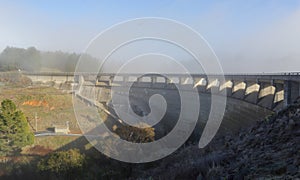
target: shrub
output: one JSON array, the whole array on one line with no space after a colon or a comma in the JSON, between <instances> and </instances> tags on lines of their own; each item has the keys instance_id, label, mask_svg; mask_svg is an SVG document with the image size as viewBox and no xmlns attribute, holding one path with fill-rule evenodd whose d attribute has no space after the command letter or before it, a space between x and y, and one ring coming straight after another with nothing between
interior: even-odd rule
<instances>
[{"instance_id":1,"label":"shrub","mask_svg":"<svg viewBox=\"0 0 300 180\"><path fill-rule=\"evenodd\" d=\"M115 131L118 136L123 139L131 142L138 143L144 143L151 142L155 140L155 135L154 128L150 127L145 128L141 128L130 126L120 126L122 127L118 127Z\"/></svg>"},{"instance_id":2,"label":"shrub","mask_svg":"<svg viewBox=\"0 0 300 180\"><path fill-rule=\"evenodd\" d=\"M74 175L75 177L80 174L83 169L85 162L85 155L81 154L78 149L72 149L65 151L61 151L55 152L49 155L48 157L43 159L39 162L38 163L37 167L40 172L43 172L55 174L59 176L70 176Z\"/></svg>"}]
</instances>

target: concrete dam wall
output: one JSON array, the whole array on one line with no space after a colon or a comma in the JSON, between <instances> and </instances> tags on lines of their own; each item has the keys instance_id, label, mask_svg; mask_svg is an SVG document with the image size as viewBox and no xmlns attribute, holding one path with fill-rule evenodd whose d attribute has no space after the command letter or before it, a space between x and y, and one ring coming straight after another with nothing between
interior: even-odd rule
<instances>
[{"instance_id":1,"label":"concrete dam wall","mask_svg":"<svg viewBox=\"0 0 300 180\"><path fill-rule=\"evenodd\" d=\"M43 82L41 83L53 82L56 84L61 84L67 82L74 88L81 84L81 88L74 91L82 96L105 105L107 109L116 115L111 102L111 87L115 88L123 84L134 82L138 83L136 88L131 88L132 93L129 95L123 92L123 96L130 96L130 105L134 112L140 116L148 115L150 111L149 98L155 94L159 94L165 98L168 106L167 111L160 123L156 124L155 127L158 131L158 138L169 132L173 128L177 121L180 110L180 99L174 85L179 84L183 89L185 85L192 85L198 90L200 99L200 113L195 134L199 135L208 118L210 110L211 94L224 95L224 91L226 90L227 101L226 110L219 132L225 132L234 131L240 128L246 127L258 120L264 119L268 115L286 106L299 97L300 93L300 73L292 74L279 74L225 75L225 79L218 75L210 75L210 77L199 74L192 75L192 78L177 74L171 75L171 79L155 74L146 75L130 74L117 75L113 74L91 74L85 73L81 74L59 73L30 73L25 75L29 77L35 82ZM119 90L121 94L123 90ZM122 107L122 104L117 105Z\"/></svg>"},{"instance_id":2,"label":"concrete dam wall","mask_svg":"<svg viewBox=\"0 0 300 180\"><path fill-rule=\"evenodd\" d=\"M178 91L168 89L146 88L138 88L131 88L129 94L126 94L120 87L117 91L118 95L122 96L129 97L131 107L135 113L141 117L150 113L149 101L150 97L156 94L163 96L167 104L167 110L161 121L154 126L156 135L156 140L164 136L173 129L179 117L181 102ZM235 98L227 98L226 111L220 128L218 133L234 132L242 128L248 127L253 124L258 120L261 120L272 113L273 111L267 109ZM122 104L115 103L111 104L111 88L103 86L94 86L91 84L87 84L81 87L79 94L90 99L94 99L99 102L102 102L115 116L114 107L112 106L122 106ZM196 140L199 138L210 113L211 95L207 93L199 93L200 107L200 112L195 130L191 137ZM113 122L108 124L114 124Z\"/></svg>"}]
</instances>

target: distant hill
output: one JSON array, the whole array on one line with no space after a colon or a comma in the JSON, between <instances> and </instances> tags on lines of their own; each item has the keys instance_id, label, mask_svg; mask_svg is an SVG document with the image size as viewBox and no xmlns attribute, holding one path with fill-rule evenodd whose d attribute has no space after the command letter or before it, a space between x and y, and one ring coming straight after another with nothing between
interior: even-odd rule
<instances>
[{"instance_id":1,"label":"distant hill","mask_svg":"<svg viewBox=\"0 0 300 180\"><path fill-rule=\"evenodd\" d=\"M12 71L16 70L33 71L43 71L51 69L53 71L74 72L77 63L81 55L81 54L72 53L68 53L60 51L50 52L45 52L37 50L35 47L30 47L26 49L22 48L10 47L6 47L0 55L0 71ZM89 64L93 65L96 59L89 56L85 56L85 60L87 65L87 70Z\"/></svg>"}]
</instances>

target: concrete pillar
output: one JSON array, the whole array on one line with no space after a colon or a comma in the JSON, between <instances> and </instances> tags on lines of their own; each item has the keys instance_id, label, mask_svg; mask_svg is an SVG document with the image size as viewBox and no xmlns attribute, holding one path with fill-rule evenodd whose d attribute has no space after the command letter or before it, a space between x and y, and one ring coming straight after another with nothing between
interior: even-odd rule
<instances>
[{"instance_id":1,"label":"concrete pillar","mask_svg":"<svg viewBox=\"0 0 300 180\"><path fill-rule=\"evenodd\" d=\"M246 81L246 89L244 99L245 101L255 104L257 104L259 95L260 88L260 84L256 81L257 82Z\"/></svg>"},{"instance_id":2,"label":"concrete pillar","mask_svg":"<svg viewBox=\"0 0 300 180\"><path fill-rule=\"evenodd\" d=\"M180 76L178 77L179 81L178 84L182 85L182 77Z\"/></svg>"},{"instance_id":3,"label":"concrete pillar","mask_svg":"<svg viewBox=\"0 0 300 180\"><path fill-rule=\"evenodd\" d=\"M138 83L140 83L142 79L142 77L138 77L137 80Z\"/></svg>"},{"instance_id":4,"label":"concrete pillar","mask_svg":"<svg viewBox=\"0 0 300 180\"><path fill-rule=\"evenodd\" d=\"M206 90L210 93L215 94L219 94L220 90L219 92L220 87L220 83L218 79L217 78L215 79L211 79L209 82L209 79L207 85Z\"/></svg>"},{"instance_id":5,"label":"concrete pillar","mask_svg":"<svg viewBox=\"0 0 300 180\"><path fill-rule=\"evenodd\" d=\"M114 79L114 75L110 76L109 75L109 80L108 85L111 86Z\"/></svg>"},{"instance_id":6,"label":"concrete pillar","mask_svg":"<svg viewBox=\"0 0 300 180\"><path fill-rule=\"evenodd\" d=\"M169 79L166 77L164 77L165 81L166 86L169 82Z\"/></svg>"},{"instance_id":7,"label":"concrete pillar","mask_svg":"<svg viewBox=\"0 0 300 180\"><path fill-rule=\"evenodd\" d=\"M172 85L172 81L171 77L165 77L166 85L165 84L166 89L174 89L175 87L173 83Z\"/></svg>"},{"instance_id":8,"label":"concrete pillar","mask_svg":"<svg viewBox=\"0 0 300 180\"><path fill-rule=\"evenodd\" d=\"M238 80L234 80L236 81L233 81L232 98L233 97L240 99L244 99L246 88L246 83L244 81Z\"/></svg>"},{"instance_id":9,"label":"concrete pillar","mask_svg":"<svg viewBox=\"0 0 300 180\"><path fill-rule=\"evenodd\" d=\"M169 89L176 89L176 85L179 81L177 77L170 77L170 75L168 79L167 77L167 83L166 88Z\"/></svg>"},{"instance_id":10,"label":"concrete pillar","mask_svg":"<svg viewBox=\"0 0 300 180\"><path fill-rule=\"evenodd\" d=\"M231 96L232 94L233 84L232 80L227 80L229 81L222 82L224 83L220 82L220 87L219 91L221 92L225 90L226 90L226 92L227 96Z\"/></svg>"},{"instance_id":11,"label":"concrete pillar","mask_svg":"<svg viewBox=\"0 0 300 180\"><path fill-rule=\"evenodd\" d=\"M259 97L258 105L265 107L272 110L273 106L274 99L276 88L274 87L272 82L261 82L260 88Z\"/></svg>"},{"instance_id":12,"label":"concrete pillar","mask_svg":"<svg viewBox=\"0 0 300 180\"><path fill-rule=\"evenodd\" d=\"M208 81L207 88L208 89L210 89L214 87L218 87L219 89L220 83L218 80L219 79L215 79L213 80L209 82Z\"/></svg>"},{"instance_id":13,"label":"concrete pillar","mask_svg":"<svg viewBox=\"0 0 300 180\"><path fill-rule=\"evenodd\" d=\"M194 87L201 86L207 86L207 80L204 78L202 78L197 81L195 81L195 83Z\"/></svg>"},{"instance_id":14,"label":"concrete pillar","mask_svg":"<svg viewBox=\"0 0 300 180\"><path fill-rule=\"evenodd\" d=\"M300 95L300 89L299 85L300 83L292 81L285 81L284 84L284 106L286 106L292 104Z\"/></svg>"},{"instance_id":15,"label":"concrete pillar","mask_svg":"<svg viewBox=\"0 0 300 180\"><path fill-rule=\"evenodd\" d=\"M278 110L284 107L284 84L282 83L275 83L274 85L276 89L274 97L273 105L274 103L273 110Z\"/></svg>"},{"instance_id":16,"label":"concrete pillar","mask_svg":"<svg viewBox=\"0 0 300 180\"><path fill-rule=\"evenodd\" d=\"M157 82L157 77L155 76L151 76L151 83L154 84Z\"/></svg>"},{"instance_id":17,"label":"concrete pillar","mask_svg":"<svg viewBox=\"0 0 300 180\"><path fill-rule=\"evenodd\" d=\"M200 78L198 82L195 82L194 88L197 88L198 90L198 92L206 92L207 86L208 82L207 84L207 80L204 76L203 78Z\"/></svg>"},{"instance_id":18,"label":"concrete pillar","mask_svg":"<svg viewBox=\"0 0 300 180\"><path fill-rule=\"evenodd\" d=\"M200 77L195 77L193 76L194 87L196 87L199 82L202 78Z\"/></svg>"}]
</instances>

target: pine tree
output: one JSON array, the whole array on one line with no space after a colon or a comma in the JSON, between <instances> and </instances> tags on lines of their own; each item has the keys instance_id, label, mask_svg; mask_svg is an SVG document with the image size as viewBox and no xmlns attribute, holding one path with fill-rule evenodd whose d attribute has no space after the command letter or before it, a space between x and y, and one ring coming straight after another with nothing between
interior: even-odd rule
<instances>
[{"instance_id":1,"label":"pine tree","mask_svg":"<svg viewBox=\"0 0 300 180\"><path fill-rule=\"evenodd\" d=\"M8 155L14 152L27 145L33 144L34 140L34 136L30 129L23 112L17 110L16 106L12 101L7 99L1 102L0 115L0 155Z\"/></svg>"}]
</instances>

